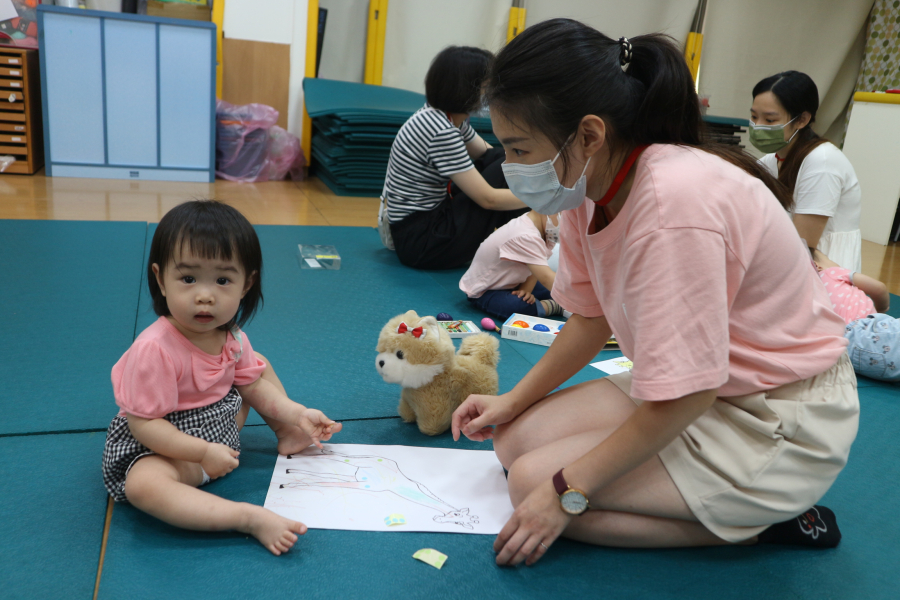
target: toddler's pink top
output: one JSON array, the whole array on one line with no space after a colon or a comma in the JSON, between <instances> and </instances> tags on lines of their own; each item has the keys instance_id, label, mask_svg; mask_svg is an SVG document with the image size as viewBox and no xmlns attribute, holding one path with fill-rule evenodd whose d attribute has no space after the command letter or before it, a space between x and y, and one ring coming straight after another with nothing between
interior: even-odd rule
<instances>
[{"instance_id":1,"label":"toddler's pink top","mask_svg":"<svg viewBox=\"0 0 900 600\"><path fill-rule=\"evenodd\" d=\"M877 313L872 299L860 289L853 285L850 271L840 267L830 267L819 272L820 277L824 284L834 310L847 324Z\"/></svg>"},{"instance_id":2,"label":"toddler's pink top","mask_svg":"<svg viewBox=\"0 0 900 600\"><path fill-rule=\"evenodd\" d=\"M222 352L218 355L207 354L193 344L165 317L160 317L155 323L143 331L112 369L112 381L116 403L121 408L119 415L124 416L126 412L136 416L150 419L163 417L171 412L202 407L215 403L225 397L233 385L247 385L257 380L265 369L265 364L254 353L246 335L241 331L242 343L228 331Z\"/></svg>"},{"instance_id":3,"label":"toddler's pink top","mask_svg":"<svg viewBox=\"0 0 900 600\"><path fill-rule=\"evenodd\" d=\"M586 317L606 316L622 352L634 362L632 392L637 399L666 400L709 389L718 389L718 396L735 396L761 391L814 376L832 367L845 350L844 323L832 309L828 297L787 213L761 181L719 158L699 150L671 145L652 145L640 156L632 189L621 212L608 227L589 236L588 228L596 205L587 198L582 206L564 213L561 228L561 260L552 295L566 309Z\"/></svg>"},{"instance_id":4,"label":"toddler's pink top","mask_svg":"<svg viewBox=\"0 0 900 600\"><path fill-rule=\"evenodd\" d=\"M459 288L471 298L479 298L486 290L511 289L524 282L531 274L528 264L546 266L555 246L545 241L527 213L510 221L492 233L480 246L468 270L461 279Z\"/></svg>"}]
</instances>

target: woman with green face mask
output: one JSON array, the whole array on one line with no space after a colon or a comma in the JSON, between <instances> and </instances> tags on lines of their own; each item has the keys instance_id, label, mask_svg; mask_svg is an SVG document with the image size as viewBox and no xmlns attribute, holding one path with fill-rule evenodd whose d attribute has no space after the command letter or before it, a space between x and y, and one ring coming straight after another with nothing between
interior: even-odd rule
<instances>
[{"instance_id":1,"label":"woman with green face mask","mask_svg":"<svg viewBox=\"0 0 900 600\"><path fill-rule=\"evenodd\" d=\"M754 87L749 132L750 142L765 155L759 161L790 190L795 200L792 217L800 237L806 240L810 248L817 248L843 267L853 271L861 270L861 237L859 227L861 203L860 187L852 165L838 148L812 131L819 102L816 85L808 75L795 71L786 71L763 79Z\"/></svg>"}]
</instances>

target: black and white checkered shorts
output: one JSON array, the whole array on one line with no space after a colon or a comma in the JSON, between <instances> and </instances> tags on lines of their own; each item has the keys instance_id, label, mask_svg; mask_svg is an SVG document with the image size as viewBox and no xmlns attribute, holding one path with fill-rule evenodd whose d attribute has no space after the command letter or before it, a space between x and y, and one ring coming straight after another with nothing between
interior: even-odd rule
<instances>
[{"instance_id":1,"label":"black and white checkered shorts","mask_svg":"<svg viewBox=\"0 0 900 600\"><path fill-rule=\"evenodd\" d=\"M238 391L232 387L229 393L221 400L210 405L194 409L173 412L163 417L184 433L214 443L222 443L237 451L241 449L239 433L235 418L242 405L242 399ZM128 426L127 418L123 416L116 416L109 425L103 456L102 469L104 484L110 495L118 502L126 501L125 482L127 474L136 461L142 457L156 454L134 438Z\"/></svg>"}]
</instances>

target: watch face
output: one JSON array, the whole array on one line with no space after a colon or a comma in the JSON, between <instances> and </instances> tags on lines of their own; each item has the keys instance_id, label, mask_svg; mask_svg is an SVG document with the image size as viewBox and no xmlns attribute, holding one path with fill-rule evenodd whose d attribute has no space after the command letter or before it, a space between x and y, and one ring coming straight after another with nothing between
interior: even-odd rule
<instances>
[{"instance_id":1,"label":"watch face","mask_svg":"<svg viewBox=\"0 0 900 600\"><path fill-rule=\"evenodd\" d=\"M588 508L588 500L583 494L575 490L569 490L559 497L563 510L570 514L577 515L582 513Z\"/></svg>"}]
</instances>

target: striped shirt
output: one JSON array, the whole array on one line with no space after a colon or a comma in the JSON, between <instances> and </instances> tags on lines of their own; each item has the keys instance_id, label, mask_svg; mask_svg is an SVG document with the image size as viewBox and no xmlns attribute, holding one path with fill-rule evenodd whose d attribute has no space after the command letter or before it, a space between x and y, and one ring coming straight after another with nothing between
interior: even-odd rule
<instances>
[{"instance_id":1,"label":"striped shirt","mask_svg":"<svg viewBox=\"0 0 900 600\"><path fill-rule=\"evenodd\" d=\"M414 212L434 210L447 196L447 186L451 175L475 168L466 149L466 143L474 139L476 133L467 120L458 128L453 125L447 114L426 104L411 116L401 128L392 144L382 196L386 200L389 223L397 223Z\"/></svg>"}]
</instances>

